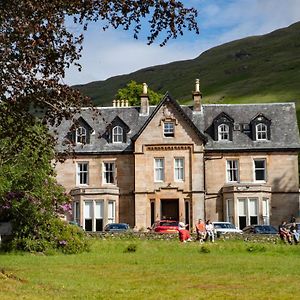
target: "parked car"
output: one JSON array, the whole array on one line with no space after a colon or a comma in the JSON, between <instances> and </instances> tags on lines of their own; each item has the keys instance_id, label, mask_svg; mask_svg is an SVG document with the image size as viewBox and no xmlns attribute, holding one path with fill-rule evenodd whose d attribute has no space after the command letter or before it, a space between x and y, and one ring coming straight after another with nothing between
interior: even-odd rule
<instances>
[{"instance_id":1,"label":"parked car","mask_svg":"<svg viewBox=\"0 0 300 300\"><path fill-rule=\"evenodd\" d=\"M105 232L117 233L118 232L125 232L129 230L130 228L128 224L124 223L109 223L111 224L107 224L104 229Z\"/></svg>"},{"instance_id":2,"label":"parked car","mask_svg":"<svg viewBox=\"0 0 300 300\"><path fill-rule=\"evenodd\" d=\"M229 233L236 234L242 234L243 232L243 231L235 227L235 225L230 222L212 222L212 223L214 226L215 231L218 237L219 236L222 234L231 234Z\"/></svg>"},{"instance_id":3,"label":"parked car","mask_svg":"<svg viewBox=\"0 0 300 300\"><path fill-rule=\"evenodd\" d=\"M255 234L278 234L278 230L273 226L269 225L249 225L251 226L246 226L243 230L244 233Z\"/></svg>"},{"instance_id":4,"label":"parked car","mask_svg":"<svg viewBox=\"0 0 300 300\"><path fill-rule=\"evenodd\" d=\"M178 221L172 220L159 220L154 223L150 229L150 231L158 233L178 233Z\"/></svg>"}]
</instances>

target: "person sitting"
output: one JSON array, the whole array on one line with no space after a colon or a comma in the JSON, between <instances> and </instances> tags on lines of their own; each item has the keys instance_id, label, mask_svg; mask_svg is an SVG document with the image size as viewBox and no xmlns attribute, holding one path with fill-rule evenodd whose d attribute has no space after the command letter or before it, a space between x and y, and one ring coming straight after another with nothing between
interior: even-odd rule
<instances>
[{"instance_id":1,"label":"person sitting","mask_svg":"<svg viewBox=\"0 0 300 300\"><path fill-rule=\"evenodd\" d=\"M206 223L206 231L207 239L209 238L211 242L214 242L214 227L211 221L209 219Z\"/></svg>"},{"instance_id":2,"label":"person sitting","mask_svg":"<svg viewBox=\"0 0 300 300\"><path fill-rule=\"evenodd\" d=\"M281 224L280 224L278 229L280 238L285 242L289 242L287 243L292 244L291 234L290 233L286 227L286 222L284 221L283 220Z\"/></svg>"},{"instance_id":3,"label":"person sitting","mask_svg":"<svg viewBox=\"0 0 300 300\"><path fill-rule=\"evenodd\" d=\"M185 228L189 225L185 225L183 222L179 222L178 226L179 238L180 241L186 243L184 242L191 241L192 241L190 234L190 232Z\"/></svg>"},{"instance_id":4,"label":"person sitting","mask_svg":"<svg viewBox=\"0 0 300 300\"><path fill-rule=\"evenodd\" d=\"M200 241L200 243L203 243L204 242L206 238L206 234L205 223L202 219L199 219L197 224L196 225L196 230L197 236L196 240Z\"/></svg>"},{"instance_id":5,"label":"person sitting","mask_svg":"<svg viewBox=\"0 0 300 300\"><path fill-rule=\"evenodd\" d=\"M290 232L293 238L295 244L298 244L299 242L299 237L300 235L298 231L297 230L297 226L295 222L293 222L290 228Z\"/></svg>"}]
</instances>

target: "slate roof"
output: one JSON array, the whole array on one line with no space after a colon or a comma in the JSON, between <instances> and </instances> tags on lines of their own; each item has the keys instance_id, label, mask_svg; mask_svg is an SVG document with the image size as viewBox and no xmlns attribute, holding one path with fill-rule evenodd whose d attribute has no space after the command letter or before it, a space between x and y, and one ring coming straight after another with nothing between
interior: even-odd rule
<instances>
[{"instance_id":1,"label":"slate roof","mask_svg":"<svg viewBox=\"0 0 300 300\"><path fill-rule=\"evenodd\" d=\"M300 150L300 142L294 103L273 103L271 104L214 104L202 105L202 112L193 112L192 106L180 106L177 104L185 118L190 119L190 124L201 138L202 135L206 151L261 151L292 150ZM75 152L89 154L104 154L128 152L133 152L133 142L138 135L148 123L159 108L155 106L150 106L150 111L148 116L143 116L139 114L140 107L102 107L97 109L97 115L89 109L82 109L82 114L75 116L79 119L80 115L94 130L90 140L90 144L81 145L77 145L73 148ZM233 130L233 140L224 142L220 141L214 141L212 136L211 127L214 119L223 111L234 120L234 124L249 124L251 120L261 113L271 121L271 140L267 141L253 141L246 133L239 130ZM128 134L127 143L108 143L106 136L108 126L117 116L130 128ZM55 129L58 133L58 150L62 151L66 149L70 143L68 139L68 133L72 125L72 121L65 121L59 127ZM165 98L158 105L160 107Z\"/></svg>"}]
</instances>

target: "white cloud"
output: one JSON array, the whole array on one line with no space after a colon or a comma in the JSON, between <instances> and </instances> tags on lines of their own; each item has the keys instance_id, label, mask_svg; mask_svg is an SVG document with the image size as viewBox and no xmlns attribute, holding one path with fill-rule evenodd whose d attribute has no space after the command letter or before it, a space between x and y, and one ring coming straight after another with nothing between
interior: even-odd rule
<instances>
[{"instance_id":1,"label":"white cloud","mask_svg":"<svg viewBox=\"0 0 300 300\"><path fill-rule=\"evenodd\" d=\"M163 64L178 60L191 59L197 56L203 51L220 44L247 36L264 34L279 28L287 26L300 20L300 0L208 0L197 1L193 0L189 1L191 5L197 5L199 12L199 16L200 36L188 33L183 37L171 41L164 47L160 47L156 45L147 46L145 40L134 40L132 36L129 32L110 30L106 32L102 32L93 25L87 33L81 63L83 66L83 71L79 73L72 68L67 72L66 83L71 84L76 84L99 80L103 80L112 76L129 73L148 66Z\"/></svg>"}]
</instances>

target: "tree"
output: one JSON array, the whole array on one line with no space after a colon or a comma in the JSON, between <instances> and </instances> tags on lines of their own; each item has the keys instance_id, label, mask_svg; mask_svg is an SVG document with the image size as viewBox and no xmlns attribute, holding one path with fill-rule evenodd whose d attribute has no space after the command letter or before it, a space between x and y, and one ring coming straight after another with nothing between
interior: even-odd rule
<instances>
[{"instance_id":1,"label":"tree","mask_svg":"<svg viewBox=\"0 0 300 300\"><path fill-rule=\"evenodd\" d=\"M1 214L13 220L16 247L31 249L45 249L45 243L51 245L56 242L54 233L48 230L48 226L56 228L56 234L70 236L73 241L73 228L69 235L67 230L54 215L55 208L63 203L66 199L63 189L56 184L51 163L53 157L55 140L41 128L37 117L49 125L59 124L64 118L70 118L83 105L91 104L88 99L75 90L63 83L66 69L72 64L77 64L79 71L81 67L78 63L82 49L83 33L91 22L99 22L104 30L110 27L127 30L132 29L136 39L141 31L141 19L149 17L149 28L148 44L154 43L161 32L165 36L161 43L162 47L171 38L175 38L183 33L184 29L199 31L196 22L197 11L193 8L186 8L180 1L170 0L115 0L111 1L93 0L0 0L0 194ZM67 26L67 18L81 28L81 34L76 34Z\"/></svg>"},{"instance_id":2,"label":"tree","mask_svg":"<svg viewBox=\"0 0 300 300\"><path fill-rule=\"evenodd\" d=\"M126 87L119 89L116 95L116 99L124 100L128 100L129 105L134 106L139 106L140 104L140 95L142 94L143 88L143 84L139 84L134 81L130 81L126 86ZM154 105L156 104L162 99L163 95L155 92L152 90L148 88L149 104Z\"/></svg>"},{"instance_id":3,"label":"tree","mask_svg":"<svg viewBox=\"0 0 300 300\"><path fill-rule=\"evenodd\" d=\"M142 28L141 19L148 17L149 31L148 44L152 43L158 38L160 33L164 35L161 45L165 45L168 40L182 34L185 29L199 32L196 21L197 11L193 8L186 8L180 1L170 0L152 0L148 1L132 0L117 0L111 1L89 0L21 0L17 1L5 0L0 0L0 102L7 104L0 107L5 115L11 114L15 111L22 112L23 118L32 113L34 108L39 108L43 110L45 119L53 124L71 116L74 109L87 104L87 99L77 91L62 83L65 75L65 70L72 64L77 65L80 71L81 66L77 63L82 49L83 31L87 29L89 22L99 22L104 30L110 27L127 30L133 29L133 37L137 38ZM77 35L67 26L66 18L72 19L83 30ZM6 122L0 118L0 122Z\"/></svg>"},{"instance_id":4,"label":"tree","mask_svg":"<svg viewBox=\"0 0 300 300\"><path fill-rule=\"evenodd\" d=\"M4 247L8 250L22 250L43 252L50 249L60 249L64 252L71 253L76 253L87 249L88 246L83 233L79 228L74 228L61 220L57 217L70 211L70 197L65 193L64 188L56 183L54 170L51 162L54 158L53 143L53 139L48 133L48 129L44 126L40 124L24 124L24 134L13 140L8 137L0 140L0 148L3 153L0 168L0 221L11 221L13 230L11 241L4 243ZM16 149L16 142L20 150L13 156L11 155L12 149Z\"/></svg>"}]
</instances>

